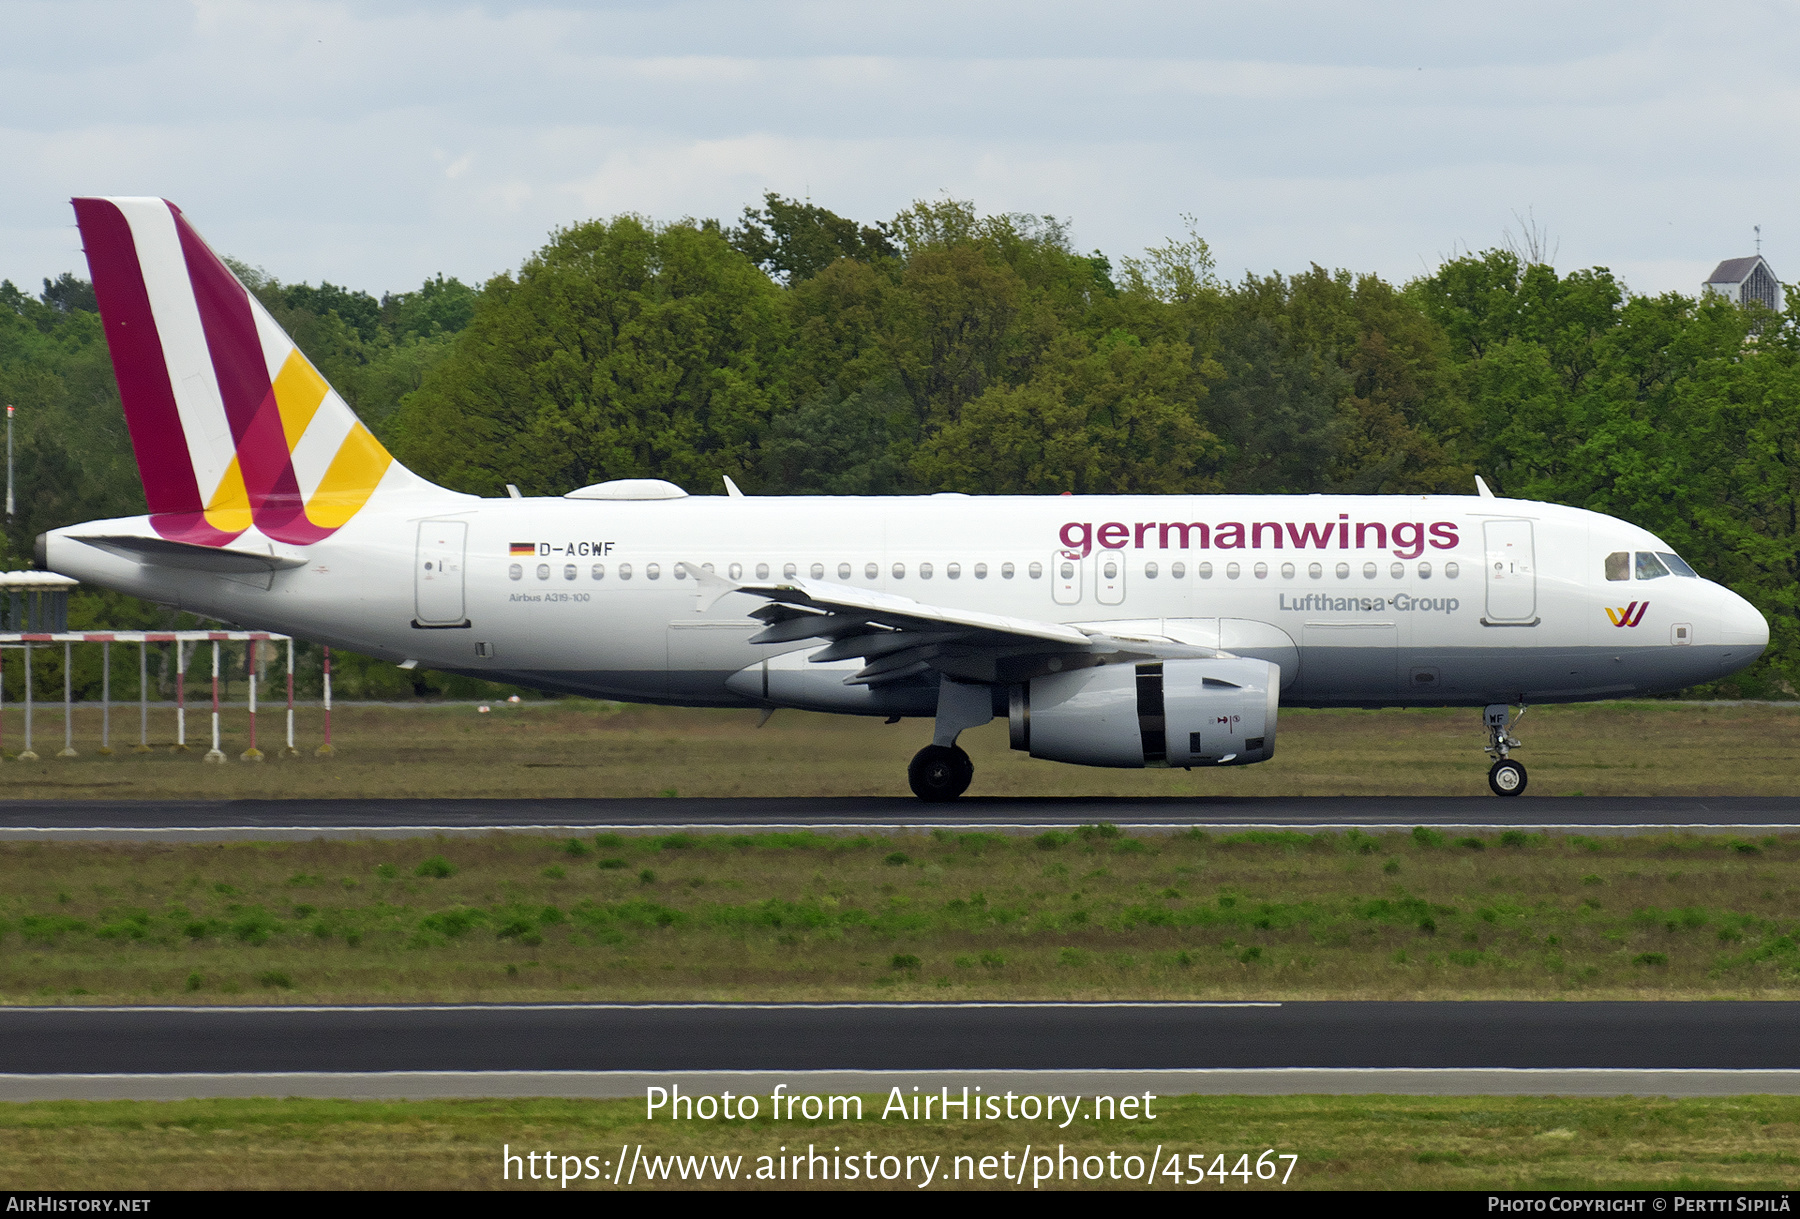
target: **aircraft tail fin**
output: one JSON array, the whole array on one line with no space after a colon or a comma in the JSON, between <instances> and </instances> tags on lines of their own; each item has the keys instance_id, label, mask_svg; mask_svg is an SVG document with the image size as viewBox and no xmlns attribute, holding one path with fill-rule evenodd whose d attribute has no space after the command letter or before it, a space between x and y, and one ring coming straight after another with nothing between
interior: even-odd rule
<instances>
[{"instance_id":1,"label":"aircraft tail fin","mask_svg":"<svg viewBox=\"0 0 1800 1219\"><path fill-rule=\"evenodd\" d=\"M252 528L274 541L302 545L322 540L344 525L378 492L423 484L388 453L173 204L158 198L78 198L73 201L153 525L165 539L221 547Z\"/></svg>"}]
</instances>

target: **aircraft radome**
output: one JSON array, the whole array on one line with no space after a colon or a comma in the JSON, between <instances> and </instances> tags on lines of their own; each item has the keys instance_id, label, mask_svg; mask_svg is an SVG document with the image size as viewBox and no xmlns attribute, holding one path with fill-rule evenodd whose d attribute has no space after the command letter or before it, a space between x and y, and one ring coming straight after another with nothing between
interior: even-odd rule
<instances>
[{"instance_id":1,"label":"aircraft radome","mask_svg":"<svg viewBox=\"0 0 1800 1219\"><path fill-rule=\"evenodd\" d=\"M912 790L928 801L958 797L973 775L958 733L1005 715L1013 747L1048 760L1111 767L1205 767L1265 762L1275 754L1278 707L1464 706L1482 708L1494 792L1514 796L1526 788L1510 707L1654 694L1714 679L1753 663L1768 642L1767 622L1743 597L1699 576L1661 540L1637 526L1583 509L1480 495L788 497L690 494L660 479L624 479L573 489L560 498L484 499L435 486L396 463L171 203L153 197L74 200L150 513L59 528L38 539L39 565L86 582L248 627L288 633L402 663L596 698L699 706L788 707L871 716L934 718L934 736L908 767Z\"/></svg>"}]
</instances>

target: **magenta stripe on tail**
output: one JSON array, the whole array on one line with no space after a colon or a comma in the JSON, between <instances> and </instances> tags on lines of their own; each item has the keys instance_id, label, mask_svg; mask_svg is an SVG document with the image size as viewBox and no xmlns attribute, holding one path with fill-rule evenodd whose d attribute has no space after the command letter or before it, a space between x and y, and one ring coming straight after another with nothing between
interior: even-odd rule
<instances>
[{"instance_id":1,"label":"magenta stripe on tail","mask_svg":"<svg viewBox=\"0 0 1800 1219\"><path fill-rule=\"evenodd\" d=\"M102 199L78 198L73 201L149 509L153 513L198 511L204 506L195 479L174 395L129 224L116 205Z\"/></svg>"},{"instance_id":2,"label":"magenta stripe on tail","mask_svg":"<svg viewBox=\"0 0 1800 1219\"><path fill-rule=\"evenodd\" d=\"M289 453L267 365L247 291L190 226L178 209L170 205L234 442L252 514L258 530L277 540L305 545L330 534L308 521Z\"/></svg>"}]
</instances>

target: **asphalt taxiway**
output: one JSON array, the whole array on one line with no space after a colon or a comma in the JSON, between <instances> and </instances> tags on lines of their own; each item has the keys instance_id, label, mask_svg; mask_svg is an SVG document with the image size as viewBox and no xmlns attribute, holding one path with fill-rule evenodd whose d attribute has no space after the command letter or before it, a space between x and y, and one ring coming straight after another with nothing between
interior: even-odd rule
<instances>
[{"instance_id":1,"label":"asphalt taxiway","mask_svg":"<svg viewBox=\"0 0 1800 1219\"><path fill-rule=\"evenodd\" d=\"M1800 796L1539 798L1479 797L967 798L942 806L903 797L516 799L168 800L0 800L0 839L177 840L309 839L319 837L380 837L527 832L670 831L738 833L779 830L895 831L937 828L1024 832L1107 821L1132 830L1286 828L1306 831L1407 830L1418 825L1483 832L1510 829L1608 833L1659 832L1779 833L1800 831Z\"/></svg>"},{"instance_id":2,"label":"asphalt taxiway","mask_svg":"<svg viewBox=\"0 0 1800 1219\"><path fill-rule=\"evenodd\" d=\"M172 1007L17 1007L0 1009L0 1073L355 1071L736 1070L869 1070L1307 1068L1643 1068L1800 1070L1800 1004L1785 1002L1305 1002L1272 1003L1120 1002L1116 1003L594 1004Z\"/></svg>"},{"instance_id":3,"label":"asphalt taxiway","mask_svg":"<svg viewBox=\"0 0 1800 1219\"><path fill-rule=\"evenodd\" d=\"M1413 1002L465 1005L418 1006L60 1007L0 1009L0 1098L209 1095L640 1095L647 1082L682 1080L689 1089L728 1086L885 1090L895 1082L928 1087L980 1080L1013 1088L1178 1092L1631 1093L1800 1092L1800 1005L1780 1002Z\"/></svg>"}]
</instances>

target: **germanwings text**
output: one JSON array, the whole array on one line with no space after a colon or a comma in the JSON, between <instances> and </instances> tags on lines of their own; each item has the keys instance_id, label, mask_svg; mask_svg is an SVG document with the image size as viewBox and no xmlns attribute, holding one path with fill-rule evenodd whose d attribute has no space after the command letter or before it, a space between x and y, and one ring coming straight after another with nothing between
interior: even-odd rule
<instances>
[{"instance_id":1,"label":"germanwings text","mask_svg":"<svg viewBox=\"0 0 1800 1219\"><path fill-rule=\"evenodd\" d=\"M1348 514L1340 514L1338 520L1322 522L1142 522L1066 523L1058 533L1063 547L1087 557L1096 546L1104 550L1157 548L1198 549L1391 549L1398 558L1415 559L1425 548L1452 549L1459 545L1458 528L1454 522L1403 522L1391 525L1378 522L1352 522Z\"/></svg>"}]
</instances>

